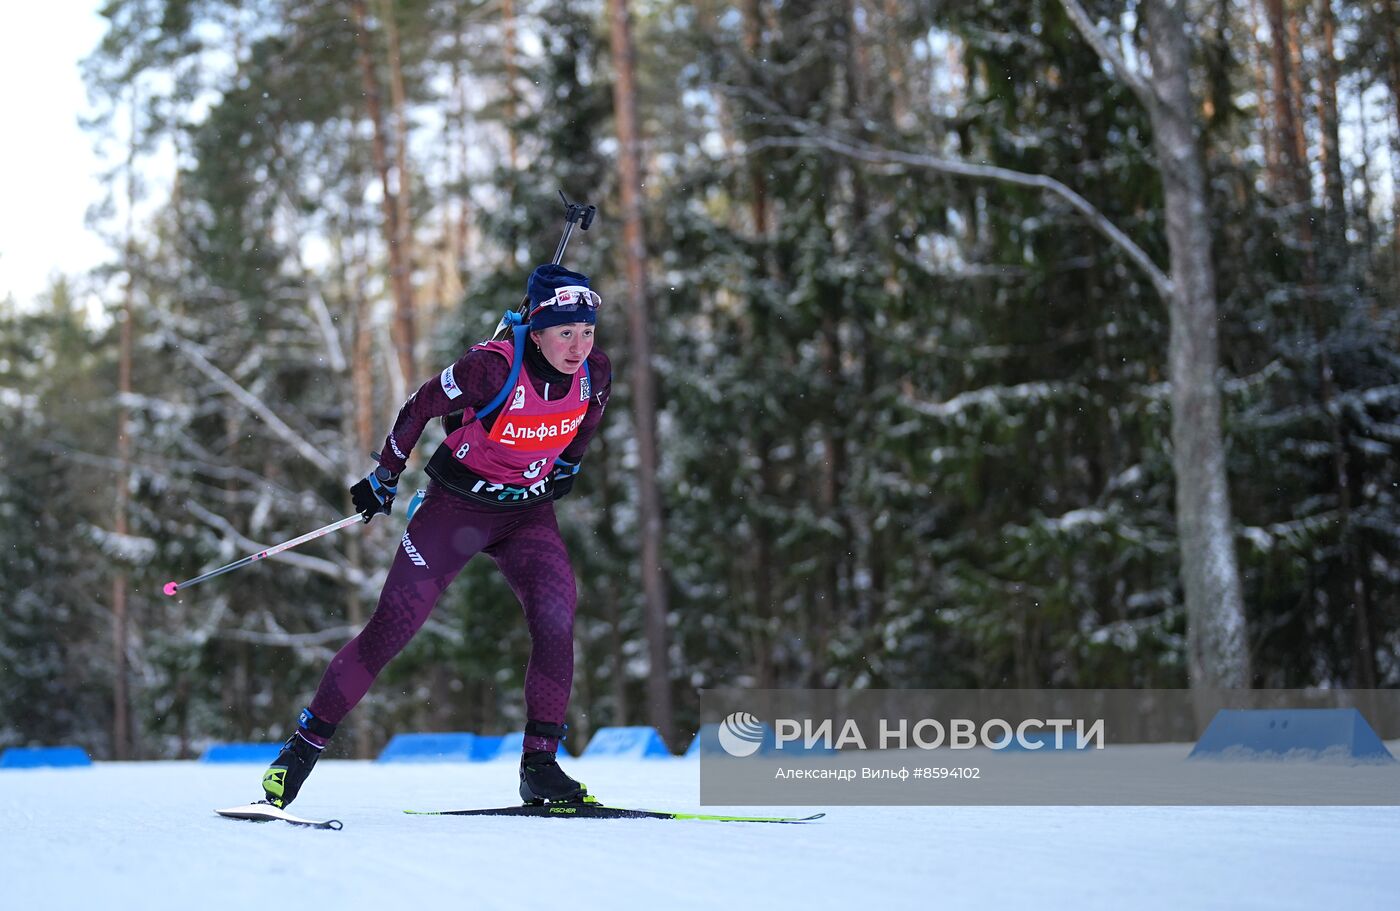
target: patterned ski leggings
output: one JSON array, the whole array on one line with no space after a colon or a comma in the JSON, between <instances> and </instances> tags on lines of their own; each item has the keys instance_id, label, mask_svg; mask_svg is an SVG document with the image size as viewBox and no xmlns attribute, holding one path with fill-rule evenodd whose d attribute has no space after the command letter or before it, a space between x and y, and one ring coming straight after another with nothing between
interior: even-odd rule
<instances>
[{"instance_id":1,"label":"patterned ski leggings","mask_svg":"<svg viewBox=\"0 0 1400 911\"><path fill-rule=\"evenodd\" d=\"M576 604L576 586L569 558L559 531L552 503L508 511L483 508L432 484L403 536L374 612L364 629L333 658L309 707L317 717L338 725L364 696L383 667L406 646L427 619L445 589L473 556L483 551L495 561L523 607L531 639L531 650L525 681L527 718L546 722L563 723L573 680L573 626ZM555 738L527 738L526 749L556 749Z\"/></svg>"}]
</instances>

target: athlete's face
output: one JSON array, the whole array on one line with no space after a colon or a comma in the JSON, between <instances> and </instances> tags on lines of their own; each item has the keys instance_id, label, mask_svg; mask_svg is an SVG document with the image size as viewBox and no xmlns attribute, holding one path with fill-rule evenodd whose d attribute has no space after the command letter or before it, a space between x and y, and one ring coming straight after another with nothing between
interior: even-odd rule
<instances>
[{"instance_id":1,"label":"athlete's face","mask_svg":"<svg viewBox=\"0 0 1400 911\"><path fill-rule=\"evenodd\" d=\"M585 362L593 346L595 326L591 324L579 322L549 327L532 334L535 339L547 361L556 369L567 374L575 374Z\"/></svg>"}]
</instances>

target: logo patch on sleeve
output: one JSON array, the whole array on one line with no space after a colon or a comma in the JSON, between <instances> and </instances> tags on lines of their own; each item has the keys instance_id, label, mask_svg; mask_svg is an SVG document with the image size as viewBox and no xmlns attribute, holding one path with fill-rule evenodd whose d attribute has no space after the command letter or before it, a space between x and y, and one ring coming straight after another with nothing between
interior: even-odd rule
<instances>
[{"instance_id":1,"label":"logo patch on sleeve","mask_svg":"<svg viewBox=\"0 0 1400 911\"><path fill-rule=\"evenodd\" d=\"M455 377L453 371L453 365L449 365L440 375L440 381L443 389L450 400L458 397L462 395L462 391L455 381Z\"/></svg>"}]
</instances>

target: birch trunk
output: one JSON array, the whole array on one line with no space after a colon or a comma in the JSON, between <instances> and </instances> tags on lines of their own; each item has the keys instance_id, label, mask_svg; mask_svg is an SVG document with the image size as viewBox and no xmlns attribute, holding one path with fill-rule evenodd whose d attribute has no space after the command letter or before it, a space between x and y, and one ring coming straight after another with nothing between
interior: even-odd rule
<instances>
[{"instance_id":1,"label":"birch trunk","mask_svg":"<svg viewBox=\"0 0 1400 911\"><path fill-rule=\"evenodd\" d=\"M1176 478L1176 511L1188 621L1189 674L1194 687L1248 687L1251 678L1243 599L1235 549L1222 434L1218 373L1217 305L1206 186L1189 77L1191 50L1186 34L1183 0L1151 0L1143 5L1156 102L1151 108L1155 147L1163 177L1173 289L1170 305L1169 367L1171 378L1173 465Z\"/></svg>"}]
</instances>

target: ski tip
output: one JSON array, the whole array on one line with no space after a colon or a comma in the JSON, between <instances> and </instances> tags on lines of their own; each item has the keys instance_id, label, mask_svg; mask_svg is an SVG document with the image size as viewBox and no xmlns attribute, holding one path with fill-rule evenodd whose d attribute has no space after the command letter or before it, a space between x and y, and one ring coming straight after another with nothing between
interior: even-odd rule
<instances>
[{"instance_id":1,"label":"ski tip","mask_svg":"<svg viewBox=\"0 0 1400 911\"><path fill-rule=\"evenodd\" d=\"M213 810L218 815L225 818L253 822L281 821L299 827L340 831L344 825L339 819L316 820L299 817L264 802L258 802L241 806Z\"/></svg>"}]
</instances>

